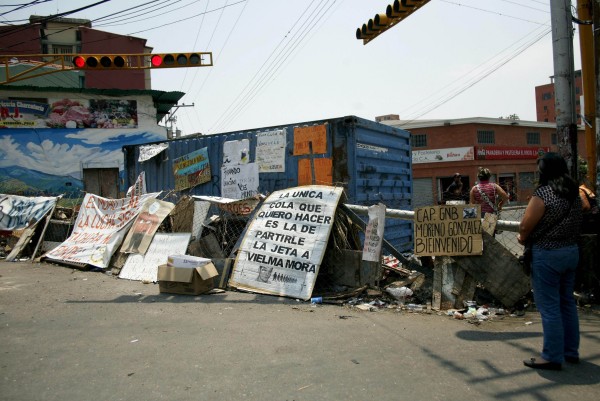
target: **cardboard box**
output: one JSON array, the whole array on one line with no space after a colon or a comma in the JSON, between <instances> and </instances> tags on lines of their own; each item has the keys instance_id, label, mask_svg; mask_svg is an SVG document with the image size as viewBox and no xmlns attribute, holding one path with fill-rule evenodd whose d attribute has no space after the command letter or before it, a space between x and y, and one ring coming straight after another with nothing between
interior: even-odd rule
<instances>
[{"instance_id":1,"label":"cardboard box","mask_svg":"<svg viewBox=\"0 0 600 401\"><path fill-rule=\"evenodd\" d=\"M214 288L213 278L219 275L213 264L209 262L201 266L187 267L178 267L166 265L160 265L158 268L158 275L159 291L162 293L169 293L195 295L205 293Z\"/></svg>"},{"instance_id":2,"label":"cardboard box","mask_svg":"<svg viewBox=\"0 0 600 401\"><path fill-rule=\"evenodd\" d=\"M211 259L200 257L188 255L169 255L168 258L167 265L174 267L187 267L192 268L205 265L206 264L211 263Z\"/></svg>"}]
</instances>

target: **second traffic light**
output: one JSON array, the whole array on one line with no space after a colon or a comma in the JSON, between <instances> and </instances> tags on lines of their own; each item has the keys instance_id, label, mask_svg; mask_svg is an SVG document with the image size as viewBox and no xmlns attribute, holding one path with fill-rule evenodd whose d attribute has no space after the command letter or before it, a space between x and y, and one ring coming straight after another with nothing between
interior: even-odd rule
<instances>
[{"instance_id":1,"label":"second traffic light","mask_svg":"<svg viewBox=\"0 0 600 401\"><path fill-rule=\"evenodd\" d=\"M212 53L168 53L166 54L153 54L150 58L150 64L151 68L172 68L208 66L212 66Z\"/></svg>"},{"instance_id":2,"label":"second traffic light","mask_svg":"<svg viewBox=\"0 0 600 401\"><path fill-rule=\"evenodd\" d=\"M395 0L394 3L388 5L385 14L377 14L371 19L356 30L356 38L363 41L365 45L379 35L392 27L425 4L429 2L429 0Z\"/></svg>"}]
</instances>

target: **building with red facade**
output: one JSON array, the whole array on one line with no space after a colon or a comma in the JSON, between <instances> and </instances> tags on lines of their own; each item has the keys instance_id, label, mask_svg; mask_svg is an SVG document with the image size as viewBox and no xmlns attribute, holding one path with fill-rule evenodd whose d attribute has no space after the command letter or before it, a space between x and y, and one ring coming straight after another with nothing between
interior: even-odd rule
<instances>
[{"instance_id":1,"label":"building with red facade","mask_svg":"<svg viewBox=\"0 0 600 401\"><path fill-rule=\"evenodd\" d=\"M554 81L554 77L550 76L551 82L546 84L535 87L536 115L537 121L544 122L556 122L555 98ZM583 87L581 70L577 70L574 75L575 81L575 91L577 120L580 125L582 122L580 117L581 111L581 100L583 97Z\"/></svg>"},{"instance_id":2,"label":"building with red facade","mask_svg":"<svg viewBox=\"0 0 600 401\"><path fill-rule=\"evenodd\" d=\"M511 194L511 204L524 204L532 194L535 186L537 166L536 161L540 152L558 151L556 123L475 117L459 119L405 121L399 120L382 120L383 124L399 127L411 131L413 186L413 207L436 204L444 200L444 192L450 184L455 173L460 173L463 184L463 191L467 193L477 180L478 167L488 167L493 174L493 180ZM578 134L578 153L583 157L586 153L584 135L584 129L579 129Z\"/></svg>"},{"instance_id":3,"label":"building with red facade","mask_svg":"<svg viewBox=\"0 0 600 401\"><path fill-rule=\"evenodd\" d=\"M120 35L93 29L91 20L70 18L53 18L38 16L31 16L29 24L5 26L0 26L0 55L18 55L15 61L28 62L37 59L26 55L37 54L116 54L149 53L153 50L146 46L146 39ZM135 89L140 90L151 89L150 70L129 70L91 71L78 71L79 77L78 87L89 89ZM64 72L56 72L55 74L64 74ZM57 75L56 80L61 80ZM20 82L15 85L24 84Z\"/></svg>"}]
</instances>

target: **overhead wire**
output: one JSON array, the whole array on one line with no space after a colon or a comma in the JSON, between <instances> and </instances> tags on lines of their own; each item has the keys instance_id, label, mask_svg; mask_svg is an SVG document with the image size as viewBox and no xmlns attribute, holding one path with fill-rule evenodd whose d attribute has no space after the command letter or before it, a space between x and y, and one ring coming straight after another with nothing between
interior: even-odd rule
<instances>
[{"instance_id":1,"label":"overhead wire","mask_svg":"<svg viewBox=\"0 0 600 401\"><path fill-rule=\"evenodd\" d=\"M100 23L95 24L95 26L100 27L127 25L142 21L146 21L149 19L163 17L165 15L176 11L194 4L198 1L195 0L181 6L173 8L167 11L161 11L171 7L184 0L166 0L161 3L154 5L155 9L146 9L113 17L104 21L100 20ZM158 15L147 16L137 20L133 19L138 17L156 12L160 12ZM121 17L125 16L135 14L135 15L122 18ZM162 5L165 3L171 3L167 5ZM127 22L119 23L122 21L126 21Z\"/></svg>"},{"instance_id":2,"label":"overhead wire","mask_svg":"<svg viewBox=\"0 0 600 401\"><path fill-rule=\"evenodd\" d=\"M265 85L281 65L281 60L285 60L298 46L306 36L305 32L307 33L316 27L314 21L316 17L318 22L324 13L319 16L329 0L322 0L310 13L301 25L278 53L251 88L234 107L232 102L233 109L228 115L222 114L221 116L209 131L214 132L230 124ZM311 3L302 15L304 15L314 2ZM309 28L305 26L311 24ZM338 0L333 0L334 3ZM262 70L262 65L259 70ZM325 13L330 9L328 8Z\"/></svg>"},{"instance_id":3,"label":"overhead wire","mask_svg":"<svg viewBox=\"0 0 600 401\"><path fill-rule=\"evenodd\" d=\"M316 0L312 0L311 2L296 21L269 55L246 85L240 92L236 97L225 110L217 120L215 124L219 123L224 116L246 90L250 86L254 80L259 74L273 55L286 39L291 32ZM211 132L214 125L209 130Z\"/></svg>"},{"instance_id":4,"label":"overhead wire","mask_svg":"<svg viewBox=\"0 0 600 401\"><path fill-rule=\"evenodd\" d=\"M5 12L0 13L0 17L10 13L29 7L50 1L52 0L35 0L28 3L24 3L19 5L13 5L13 6L17 7L13 9Z\"/></svg>"},{"instance_id":5,"label":"overhead wire","mask_svg":"<svg viewBox=\"0 0 600 401\"><path fill-rule=\"evenodd\" d=\"M100 5L107 2L112 0L102 0L95 3L82 7L65 12L56 14L46 17L41 18L40 20L36 21L36 23L46 22L55 19L84 10ZM0 37L8 36L9 34L13 34L17 32L25 30L31 26L31 24L27 24L23 25L15 26L15 29L11 29L5 30L0 35ZM39 35L37 38L32 39L20 42L4 48L7 49L13 47L36 40L40 39Z\"/></svg>"},{"instance_id":6,"label":"overhead wire","mask_svg":"<svg viewBox=\"0 0 600 401\"><path fill-rule=\"evenodd\" d=\"M264 77L260 85L240 106L233 116L224 124L223 128L225 129L252 103L250 103L263 89L267 85L275 80L275 76L277 73L302 42L321 20L333 6L337 0L333 0L327 9L323 12L322 11L328 3L323 4L319 11L320 14L314 15L310 22L310 29L304 31L301 37L297 38L293 44L291 49L289 49L282 60L278 62L278 63L268 76Z\"/></svg>"},{"instance_id":7,"label":"overhead wire","mask_svg":"<svg viewBox=\"0 0 600 401\"><path fill-rule=\"evenodd\" d=\"M215 58L218 59L224 51L243 14L246 8L250 1L248 0L244 5L240 11L223 44L217 53L215 51ZM195 99L202 91L205 85L212 73L214 69L210 69L206 75L196 94L197 95L191 98ZM194 112L195 116L200 124L200 127L202 127L202 123L197 112L194 107ZM195 81L197 74L197 69L192 80L189 86L191 87Z\"/></svg>"},{"instance_id":8,"label":"overhead wire","mask_svg":"<svg viewBox=\"0 0 600 401\"><path fill-rule=\"evenodd\" d=\"M467 83L452 92L445 95L434 104L433 104L423 111L421 111L400 124L401 127L421 117L438 108L475 85L502 67L539 41L551 32L550 27L540 33L529 42L523 45L519 48L511 56L499 61L488 69L480 74L480 75L470 79Z\"/></svg>"},{"instance_id":9,"label":"overhead wire","mask_svg":"<svg viewBox=\"0 0 600 401\"><path fill-rule=\"evenodd\" d=\"M518 17L505 14L495 11L484 9L477 7L472 6L465 4L447 0L439 0L442 2L472 9L483 12L494 14L513 19L522 21L536 24L540 24L539 22L533 21Z\"/></svg>"}]
</instances>

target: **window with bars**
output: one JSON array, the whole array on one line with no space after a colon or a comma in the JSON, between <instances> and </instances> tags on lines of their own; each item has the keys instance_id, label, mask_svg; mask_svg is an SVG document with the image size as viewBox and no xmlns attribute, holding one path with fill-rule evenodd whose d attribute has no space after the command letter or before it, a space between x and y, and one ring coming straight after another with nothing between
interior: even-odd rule
<instances>
[{"instance_id":1,"label":"window with bars","mask_svg":"<svg viewBox=\"0 0 600 401\"><path fill-rule=\"evenodd\" d=\"M412 143L412 147L426 147L427 145L427 138L426 134L413 134L412 136L411 134Z\"/></svg>"},{"instance_id":2,"label":"window with bars","mask_svg":"<svg viewBox=\"0 0 600 401\"><path fill-rule=\"evenodd\" d=\"M494 131L490 130L478 130L477 133L477 138L478 144L495 144L495 135Z\"/></svg>"},{"instance_id":3,"label":"window with bars","mask_svg":"<svg viewBox=\"0 0 600 401\"><path fill-rule=\"evenodd\" d=\"M55 54L69 54L73 53L73 46L71 45L60 45L52 44L52 53ZM65 57L65 61L71 61L72 57Z\"/></svg>"},{"instance_id":4,"label":"window with bars","mask_svg":"<svg viewBox=\"0 0 600 401\"><path fill-rule=\"evenodd\" d=\"M527 144L530 145L539 145L540 143L540 133L538 132L527 132L526 134Z\"/></svg>"}]
</instances>

